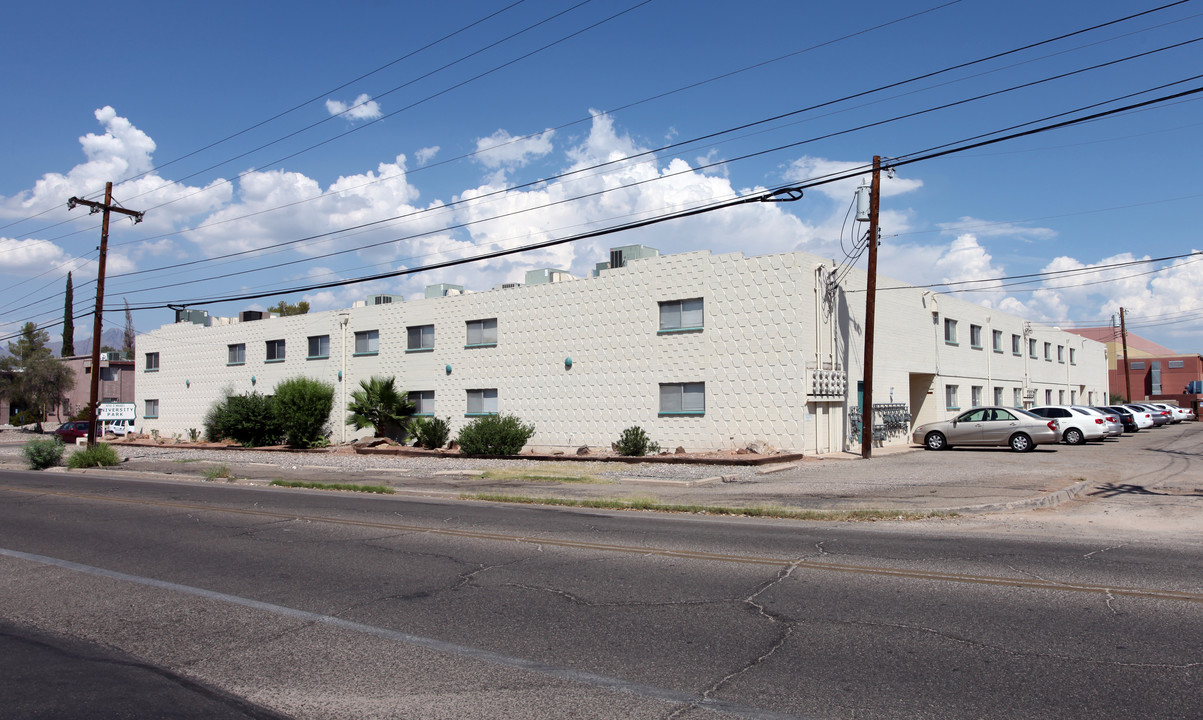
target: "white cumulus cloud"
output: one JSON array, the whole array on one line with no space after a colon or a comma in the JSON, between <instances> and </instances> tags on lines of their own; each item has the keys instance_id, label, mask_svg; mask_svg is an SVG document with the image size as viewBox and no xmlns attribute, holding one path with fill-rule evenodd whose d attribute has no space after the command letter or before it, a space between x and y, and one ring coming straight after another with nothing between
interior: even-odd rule
<instances>
[{"instance_id":1,"label":"white cumulus cloud","mask_svg":"<svg viewBox=\"0 0 1203 720\"><path fill-rule=\"evenodd\" d=\"M382 114L379 104L366 94L359 94L352 103L345 103L331 98L326 101L327 112L332 116L342 116L349 121L357 121L372 120L380 118Z\"/></svg>"}]
</instances>

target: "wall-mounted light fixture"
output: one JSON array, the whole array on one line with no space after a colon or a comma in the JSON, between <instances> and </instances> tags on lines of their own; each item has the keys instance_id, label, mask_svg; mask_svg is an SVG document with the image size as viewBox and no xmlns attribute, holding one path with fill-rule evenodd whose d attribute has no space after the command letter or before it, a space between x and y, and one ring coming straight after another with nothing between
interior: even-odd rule
<instances>
[{"instance_id":1,"label":"wall-mounted light fixture","mask_svg":"<svg viewBox=\"0 0 1203 720\"><path fill-rule=\"evenodd\" d=\"M573 361L571 357L566 357L564 361L565 368L570 370L573 364Z\"/></svg>"},{"instance_id":2,"label":"wall-mounted light fixture","mask_svg":"<svg viewBox=\"0 0 1203 720\"><path fill-rule=\"evenodd\" d=\"M448 363L445 367L445 373L449 376L452 372L452 366Z\"/></svg>"}]
</instances>

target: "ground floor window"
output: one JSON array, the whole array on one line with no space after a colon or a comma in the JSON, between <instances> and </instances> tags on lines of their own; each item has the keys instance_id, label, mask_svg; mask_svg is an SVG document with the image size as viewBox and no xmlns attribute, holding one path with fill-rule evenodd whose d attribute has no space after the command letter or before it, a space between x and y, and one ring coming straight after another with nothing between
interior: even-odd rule
<instances>
[{"instance_id":1,"label":"ground floor window","mask_svg":"<svg viewBox=\"0 0 1203 720\"><path fill-rule=\"evenodd\" d=\"M692 382L690 383L664 383L660 385L660 415L699 415L705 413L705 384L701 382Z\"/></svg>"},{"instance_id":2,"label":"ground floor window","mask_svg":"<svg viewBox=\"0 0 1203 720\"><path fill-rule=\"evenodd\" d=\"M498 414L498 391L495 389L473 389L467 390L467 415L475 415Z\"/></svg>"},{"instance_id":3,"label":"ground floor window","mask_svg":"<svg viewBox=\"0 0 1203 720\"><path fill-rule=\"evenodd\" d=\"M945 385L946 409L951 410L956 410L960 409L958 399L958 385Z\"/></svg>"},{"instance_id":4,"label":"ground floor window","mask_svg":"<svg viewBox=\"0 0 1203 720\"><path fill-rule=\"evenodd\" d=\"M435 412L435 395L433 390L429 391L413 391L409 393L409 400L414 406L413 415L429 416L433 416Z\"/></svg>"},{"instance_id":5,"label":"ground floor window","mask_svg":"<svg viewBox=\"0 0 1203 720\"><path fill-rule=\"evenodd\" d=\"M144 409L144 418L149 419L157 418L159 414L159 399L146 399Z\"/></svg>"}]
</instances>

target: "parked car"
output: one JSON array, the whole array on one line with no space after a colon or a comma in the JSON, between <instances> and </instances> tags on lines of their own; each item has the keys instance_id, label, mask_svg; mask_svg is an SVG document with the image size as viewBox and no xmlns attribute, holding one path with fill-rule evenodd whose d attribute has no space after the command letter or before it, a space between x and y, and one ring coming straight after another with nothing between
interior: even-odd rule
<instances>
[{"instance_id":1,"label":"parked car","mask_svg":"<svg viewBox=\"0 0 1203 720\"><path fill-rule=\"evenodd\" d=\"M1151 411L1135 405L1125 405L1116 406L1131 412L1138 427L1143 430L1155 427L1156 423L1153 418Z\"/></svg>"},{"instance_id":2,"label":"parked car","mask_svg":"<svg viewBox=\"0 0 1203 720\"><path fill-rule=\"evenodd\" d=\"M110 421L104 422L104 432L110 432L118 436L124 436L130 433L138 433L134 420L124 419Z\"/></svg>"},{"instance_id":3,"label":"parked car","mask_svg":"<svg viewBox=\"0 0 1203 720\"><path fill-rule=\"evenodd\" d=\"M1163 403L1149 403L1153 407L1158 408L1166 412L1169 418L1170 424L1177 424L1183 421L1183 417L1175 411L1176 406Z\"/></svg>"},{"instance_id":4,"label":"parked car","mask_svg":"<svg viewBox=\"0 0 1203 720\"><path fill-rule=\"evenodd\" d=\"M74 444L77 438L87 438L89 426L89 421L71 421L62 424L57 429L53 431L53 434L61 439L65 443L70 444Z\"/></svg>"},{"instance_id":5,"label":"parked car","mask_svg":"<svg viewBox=\"0 0 1203 720\"><path fill-rule=\"evenodd\" d=\"M1141 418L1145 423L1138 422L1136 415L1133 410L1120 406L1097 406L1097 409L1114 414L1118 417L1123 427L1124 432L1129 433L1136 433L1144 427L1152 427L1153 424L1151 418Z\"/></svg>"},{"instance_id":6,"label":"parked car","mask_svg":"<svg viewBox=\"0 0 1203 720\"><path fill-rule=\"evenodd\" d=\"M1180 416L1182 420L1191 421L1196 419L1195 413L1188 408L1184 408L1179 406L1172 406L1174 412Z\"/></svg>"},{"instance_id":7,"label":"parked car","mask_svg":"<svg viewBox=\"0 0 1203 720\"><path fill-rule=\"evenodd\" d=\"M1160 427L1170 423L1169 413L1161 408L1157 408L1151 405L1137 403L1129 406L1140 408L1150 413L1154 422L1156 427Z\"/></svg>"},{"instance_id":8,"label":"parked car","mask_svg":"<svg viewBox=\"0 0 1203 720\"><path fill-rule=\"evenodd\" d=\"M1082 411L1099 416L1104 418L1108 433L1107 437L1118 437L1123 435L1123 427L1119 418L1116 414L1106 412L1091 406L1071 406L1071 410Z\"/></svg>"},{"instance_id":9,"label":"parked car","mask_svg":"<svg viewBox=\"0 0 1203 720\"><path fill-rule=\"evenodd\" d=\"M1032 451L1038 444L1056 444L1061 437L1057 422L1040 417L1021 409L996 406L987 406L973 409L962 413L951 420L926 423L915 428L912 435L913 443L922 445L929 450L943 450L958 445L1009 447L1016 452Z\"/></svg>"},{"instance_id":10,"label":"parked car","mask_svg":"<svg viewBox=\"0 0 1203 720\"><path fill-rule=\"evenodd\" d=\"M1109 432L1106 422L1102 416L1090 413L1067 406L1042 406L1033 408L1031 412L1039 416L1057 420L1061 434L1061 438L1066 444L1077 445L1092 440L1105 440Z\"/></svg>"}]
</instances>

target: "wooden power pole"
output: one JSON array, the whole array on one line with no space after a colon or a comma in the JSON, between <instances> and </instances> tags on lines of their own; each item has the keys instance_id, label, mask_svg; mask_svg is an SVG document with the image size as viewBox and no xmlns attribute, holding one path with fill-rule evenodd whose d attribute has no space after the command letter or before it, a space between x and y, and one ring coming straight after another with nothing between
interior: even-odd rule
<instances>
[{"instance_id":1,"label":"wooden power pole","mask_svg":"<svg viewBox=\"0 0 1203 720\"><path fill-rule=\"evenodd\" d=\"M879 212L881 157L874 155L869 212L868 259L866 302L864 362L863 381L863 394L861 414L862 424L861 452L862 458L869 459L872 454L873 430L873 372L875 317L875 301L877 266L878 226Z\"/></svg>"},{"instance_id":2,"label":"wooden power pole","mask_svg":"<svg viewBox=\"0 0 1203 720\"><path fill-rule=\"evenodd\" d=\"M1131 389L1128 354L1126 339L1125 310L1121 306L1120 311L1121 337L1123 350L1124 373L1126 392L1126 399L1128 403L1136 402L1131 393Z\"/></svg>"},{"instance_id":3,"label":"wooden power pole","mask_svg":"<svg viewBox=\"0 0 1203 720\"><path fill-rule=\"evenodd\" d=\"M92 412L87 439L88 448L94 446L96 441L100 370L100 355L106 259L110 213L115 212L132 216L136 224L141 221L144 213L112 205L112 182L106 182L105 197L103 204L72 196L68 201L68 209L72 209L78 205L83 205L91 208L93 213L102 212L101 240L99 248L99 260L96 287L96 302L94 315L90 387L90 404Z\"/></svg>"}]
</instances>

